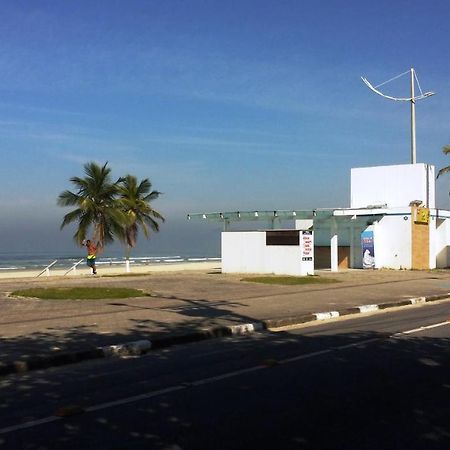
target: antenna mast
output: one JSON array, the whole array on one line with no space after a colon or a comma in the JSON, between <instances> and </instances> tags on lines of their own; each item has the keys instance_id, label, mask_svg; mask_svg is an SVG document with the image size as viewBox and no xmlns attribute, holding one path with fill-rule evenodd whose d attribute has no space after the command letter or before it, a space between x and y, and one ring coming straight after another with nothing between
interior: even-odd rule
<instances>
[{"instance_id":1,"label":"antenna mast","mask_svg":"<svg viewBox=\"0 0 450 450\"><path fill-rule=\"evenodd\" d=\"M434 92L427 92L423 93L420 86L415 70L412 67L410 70L399 75L374 87L365 77L360 77L363 81L372 91L385 98L396 101L409 101L411 104L411 163L416 165L416 122L415 105L416 101L427 98L435 94ZM395 97L386 95L381 92L377 88L394 80L410 72L410 97L408 98ZM417 82L418 87L421 95L415 96L415 82Z\"/></svg>"}]
</instances>

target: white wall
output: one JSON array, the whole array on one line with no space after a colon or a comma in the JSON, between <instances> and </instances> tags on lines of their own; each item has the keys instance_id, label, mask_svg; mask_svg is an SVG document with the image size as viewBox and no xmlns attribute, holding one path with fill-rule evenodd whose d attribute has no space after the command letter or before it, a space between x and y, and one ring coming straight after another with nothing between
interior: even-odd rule
<instances>
[{"instance_id":1,"label":"white wall","mask_svg":"<svg viewBox=\"0 0 450 450\"><path fill-rule=\"evenodd\" d=\"M411 269L412 265L412 254L411 250L412 246L411 237L411 216L405 209L405 214L388 216L384 216L380 221L374 224L375 264L375 268L406 269Z\"/></svg>"},{"instance_id":2,"label":"white wall","mask_svg":"<svg viewBox=\"0 0 450 450\"><path fill-rule=\"evenodd\" d=\"M450 267L450 219L448 218L446 219L441 219L435 220L436 225L435 238L435 243L436 265L437 268L445 268Z\"/></svg>"},{"instance_id":3,"label":"white wall","mask_svg":"<svg viewBox=\"0 0 450 450\"><path fill-rule=\"evenodd\" d=\"M435 208L435 183L434 166L420 163L421 164L415 164L384 166L351 169L351 208L364 208L370 205L381 205L386 204L390 208L409 206L410 202L414 200L420 200L430 208Z\"/></svg>"},{"instance_id":4,"label":"white wall","mask_svg":"<svg viewBox=\"0 0 450 450\"><path fill-rule=\"evenodd\" d=\"M314 275L314 270L313 261L302 261L301 246L274 245L266 246L266 231L255 231L239 232L222 232L222 237L221 241L222 249L221 257L222 261L222 273L266 273L282 275L293 275L297 276L310 275Z\"/></svg>"},{"instance_id":5,"label":"white wall","mask_svg":"<svg viewBox=\"0 0 450 450\"><path fill-rule=\"evenodd\" d=\"M437 235L436 221L435 212L430 211L429 234L429 269L433 269L437 267L437 258L438 254L437 250L439 246L438 247L437 239L438 233Z\"/></svg>"}]
</instances>

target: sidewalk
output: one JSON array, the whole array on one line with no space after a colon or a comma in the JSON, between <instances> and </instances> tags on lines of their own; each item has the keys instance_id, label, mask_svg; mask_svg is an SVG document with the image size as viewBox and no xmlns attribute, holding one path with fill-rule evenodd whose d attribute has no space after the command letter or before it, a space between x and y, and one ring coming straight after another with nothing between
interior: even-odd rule
<instances>
[{"instance_id":1,"label":"sidewalk","mask_svg":"<svg viewBox=\"0 0 450 450\"><path fill-rule=\"evenodd\" d=\"M320 277L336 279L336 283L299 286L286 286L266 285L241 281L242 276L221 274L219 268L211 269L206 266L204 270L172 272L156 272L145 276L125 277L87 277L32 279L0 279L0 375L106 355L98 348L135 341L151 341L154 347L202 339L216 335L231 334L232 326L254 324L263 328L320 319L316 314L337 311L343 314L359 312L358 307L364 305L384 305L407 304L411 298L426 297L430 299L450 297L450 271L365 271L359 270L334 273L319 270ZM65 287L87 285L119 287L124 286L142 289L152 295L147 297L113 300L41 300L8 297L8 293L18 288L38 286L54 286Z\"/></svg>"}]
</instances>

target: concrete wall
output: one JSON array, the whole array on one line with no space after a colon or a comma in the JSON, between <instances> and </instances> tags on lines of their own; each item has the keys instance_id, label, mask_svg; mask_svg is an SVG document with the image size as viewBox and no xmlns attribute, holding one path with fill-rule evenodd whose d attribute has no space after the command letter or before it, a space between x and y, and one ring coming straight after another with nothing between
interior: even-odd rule
<instances>
[{"instance_id":1,"label":"concrete wall","mask_svg":"<svg viewBox=\"0 0 450 450\"><path fill-rule=\"evenodd\" d=\"M409 211L405 210L405 214L388 216L384 216L381 220L373 225L375 250L375 268L406 269L411 269L412 265L411 254L412 243L411 238L411 216Z\"/></svg>"},{"instance_id":2,"label":"concrete wall","mask_svg":"<svg viewBox=\"0 0 450 450\"><path fill-rule=\"evenodd\" d=\"M390 208L409 206L410 202L414 200L421 200L423 204L431 208L435 208L435 183L434 166L422 164L414 164L357 168L351 168L351 208L364 208L370 205L381 205L386 204Z\"/></svg>"},{"instance_id":3,"label":"concrete wall","mask_svg":"<svg viewBox=\"0 0 450 450\"><path fill-rule=\"evenodd\" d=\"M314 275L314 270L313 261L302 261L301 240L299 245L266 245L266 231L245 231L243 232L222 232L221 246L222 246L222 273L252 273L286 275L302 276L305 275Z\"/></svg>"},{"instance_id":4,"label":"concrete wall","mask_svg":"<svg viewBox=\"0 0 450 450\"><path fill-rule=\"evenodd\" d=\"M437 268L438 244L437 246L437 224L436 217L431 216L431 210L430 212L429 235L429 269L433 269ZM447 221L447 228L449 224Z\"/></svg>"}]
</instances>

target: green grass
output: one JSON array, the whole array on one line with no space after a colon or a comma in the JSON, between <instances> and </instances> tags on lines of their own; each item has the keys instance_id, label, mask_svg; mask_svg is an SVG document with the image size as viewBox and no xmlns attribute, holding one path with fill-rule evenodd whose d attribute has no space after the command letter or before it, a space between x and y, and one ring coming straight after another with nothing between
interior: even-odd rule
<instances>
[{"instance_id":1,"label":"green grass","mask_svg":"<svg viewBox=\"0 0 450 450\"><path fill-rule=\"evenodd\" d=\"M240 280L242 281L260 283L264 284L281 285L296 285L319 284L325 284L334 283L338 282L338 280L326 278L321 278L317 276L306 276L302 277L290 276L257 276L255 277L247 277Z\"/></svg>"},{"instance_id":2,"label":"green grass","mask_svg":"<svg viewBox=\"0 0 450 450\"><path fill-rule=\"evenodd\" d=\"M149 294L137 289L123 288L86 287L75 287L71 288L34 288L15 291L11 293L12 296L29 297L44 299L61 299L66 300L79 299L83 300L98 299L113 299L148 296Z\"/></svg>"}]
</instances>

